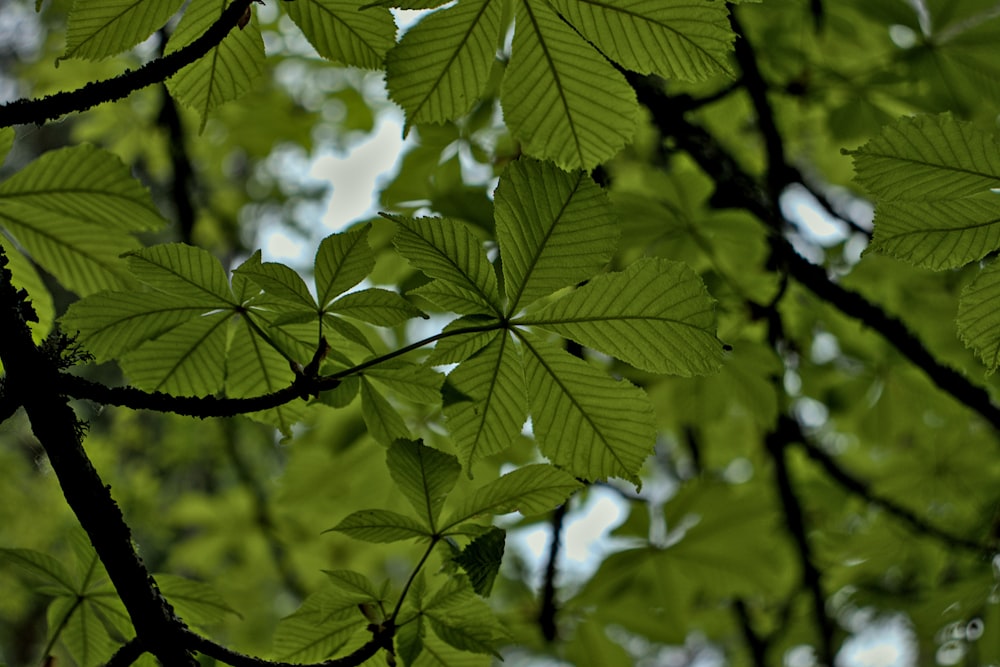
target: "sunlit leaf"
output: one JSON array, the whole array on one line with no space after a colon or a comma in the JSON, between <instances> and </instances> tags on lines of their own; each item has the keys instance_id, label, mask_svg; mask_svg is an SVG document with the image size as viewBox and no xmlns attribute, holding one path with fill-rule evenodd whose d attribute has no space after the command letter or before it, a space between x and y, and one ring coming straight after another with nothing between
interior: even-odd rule
<instances>
[{"instance_id":1,"label":"sunlit leaf","mask_svg":"<svg viewBox=\"0 0 1000 667\"><path fill-rule=\"evenodd\" d=\"M711 2L694 3L687 0L552 0L552 4L568 22L612 60L629 70L647 74L655 73L665 77L697 81L719 73L732 74L729 58L734 37L729 25L727 9L725 3Z\"/></svg>"},{"instance_id":2,"label":"sunlit leaf","mask_svg":"<svg viewBox=\"0 0 1000 667\"><path fill-rule=\"evenodd\" d=\"M270 295L280 300L288 303L290 307L306 310L311 309L316 310L316 302L299 274L285 264L269 262L263 264L260 260L260 251L258 251L235 271L257 285Z\"/></svg>"},{"instance_id":3,"label":"sunlit leaf","mask_svg":"<svg viewBox=\"0 0 1000 667\"><path fill-rule=\"evenodd\" d=\"M390 51L386 60L387 84L390 96L406 111L407 125L452 120L468 112L485 88L495 56L504 4L493 0L465 0L459 4L430 14L406 32L399 44Z\"/></svg>"},{"instance_id":4,"label":"sunlit leaf","mask_svg":"<svg viewBox=\"0 0 1000 667\"><path fill-rule=\"evenodd\" d=\"M371 69L381 68L386 52L394 45L396 28L393 18L387 9L373 8L359 11L367 0L295 0L294 4L290 2L283 6L292 20L302 29L303 33L321 56L339 63Z\"/></svg>"},{"instance_id":5,"label":"sunlit leaf","mask_svg":"<svg viewBox=\"0 0 1000 667\"><path fill-rule=\"evenodd\" d=\"M415 520L411 518L389 510L362 510L349 515L334 527L329 530L343 533L356 539L376 543L385 543L430 536L429 530Z\"/></svg>"},{"instance_id":6,"label":"sunlit leaf","mask_svg":"<svg viewBox=\"0 0 1000 667\"><path fill-rule=\"evenodd\" d=\"M221 43L210 50L207 55L182 69L166 82L173 97L185 106L193 109L201 115L203 130L209 113L226 102L236 99L250 90L264 69L265 56L263 39L254 19L242 28L231 30ZM229 4L228 0L192 0L166 45L165 53L169 54L186 46L201 36L218 19Z\"/></svg>"},{"instance_id":7,"label":"sunlit leaf","mask_svg":"<svg viewBox=\"0 0 1000 667\"><path fill-rule=\"evenodd\" d=\"M356 229L328 236L320 243L315 260L315 278L319 305L325 309L332 300L367 277L374 267L375 259L367 239L370 225L365 225Z\"/></svg>"},{"instance_id":8,"label":"sunlit leaf","mask_svg":"<svg viewBox=\"0 0 1000 667\"><path fill-rule=\"evenodd\" d=\"M86 297L71 304L67 312L61 319L63 330L80 333L80 340L99 362L115 358L134 349L143 342L154 338L192 319L208 312L205 306L191 303L187 298L171 295L137 291L133 292L103 292Z\"/></svg>"},{"instance_id":9,"label":"sunlit leaf","mask_svg":"<svg viewBox=\"0 0 1000 667\"><path fill-rule=\"evenodd\" d=\"M426 520L431 527L435 526L445 500L454 487L460 471L460 465L455 457L424 445L420 441L396 440L389 448L386 461L393 480L421 518Z\"/></svg>"},{"instance_id":10,"label":"sunlit leaf","mask_svg":"<svg viewBox=\"0 0 1000 667\"><path fill-rule=\"evenodd\" d=\"M62 58L82 58L95 60L111 56L131 48L145 39L164 24L183 5L183 0L169 0L153 2L143 2L135 0L93 0L86 2L75 2L69 14L66 32L66 49Z\"/></svg>"},{"instance_id":11,"label":"sunlit leaf","mask_svg":"<svg viewBox=\"0 0 1000 667\"><path fill-rule=\"evenodd\" d=\"M471 541L454 560L460 565L468 576L471 584L476 593L484 597L488 597L500 567L504 551L506 534L504 530L492 526L489 531Z\"/></svg>"},{"instance_id":12,"label":"sunlit leaf","mask_svg":"<svg viewBox=\"0 0 1000 667\"><path fill-rule=\"evenodd\" d=\"M222 311L194 318L145 343L121 359L122 368L136 386L152 391L161 391L177 395L198 396L213 395L222 388L225 373L229 312Z\"/></svg>"},{"instance_id":13,"label":"sunlit leaf","mask_svg":"<svg viewBox=\"0 0 1000 667\"><path fill-rule=\"evenodd\" d=\"M507 312L511 313L539 298L588 278L607 264L615 248L619 233L610 205L604 192L583 172L565 173L550 164L523 158L510 165L501 178L495 195L497 236L500 245L508 304Z\"/></svg>"},{"instance_id":14,"label":"sunlit leaf","mask_svg":"<svg viewBox=\"0 0 1000 667\"><path fill-rule=\"evenodd\" d=\"M328 306L328 312L353 318L381 326L394 326L416 317L426 317L422 311L395 292L378 288L369 288L344 295Z\"/></svg>"},{"instance_id":15,"label":"sunlit leaf","mask_svg":"<svg viewBox=\"0 0 1000 667\"><path fill-rule=\"evenodd\" d=\"M452 290L463 295L474 310L463 310L458 312L499 312L499 296L496 275L487 257L481 241L475 237L462 222L439 218L408 218L400 216L387 216L400 226L393 241L400 253L428 276L450 283Z\"/></svg>"},{"instance_id":16,"label":"sunlit leaf","mask_svg":"<svg viewBox=\"0 0 1000 667\"><path fill-rule=\"evenodd\" d=\"M219 261L207 251L197 247L181 244L161 244L133 252L128 257L128 267L138 279L155 288L187 299L192 303L223 308L236 305L234 297L224 270Z\"/></svg>"},{"instance_id":17,"label":"sunlit leaf","mask_svg":"<svg viewBox=\"0 0 1000 667\"><path fill-rule=\"evenodd\" d=\"M542 452L554 463L582 478L590 480L616 476L638 483L638 471L652 450L655 440L653 411L645 392L623 380L614 380L605 373L536 336L522 336L525 373L529 390L533 428Z\"/></svg>"},{"instance_id":18,"label":"sunlit leaf","mask_svg":"<svg viewBox=\"0 0 1000 667\"><path fill-rule=\"evenodd\" d=\"M376 381L401 397L417 403L428 404L440 403L441 397L440 391L444 376L425 366L406 362L391 361L379 364L363 372L365 376Z\"/></svg>"},{"instance_id":19,"label":"sunlit leaf","mask_svg":"<svg viewBox=\"0 0 1000 667\"><path fill-rule=\"evenodd\" d=\"M397 410L367 378L362 377L361 383L362 413L370 435L380 444L388 446L398 439L408 439L412 436L403 419Z\"/></svg>"},{"instance_id":20,"label":"sunlit leaf","mask_svg":"<svg viewBox=\"0 0 1000 667\"><path fill-rule=\"evenodd\" d=\"M502 514L517 511L528 517L554 509L576 491L584 486L566 472L547 464L532 464L517 469L483 486L470 495L448 515L443 524L446 531L474 517L484 514Z\"/></svg>"},{"instance_id":21,"label":"sunlit leaf","mask_svg":"<svg viewBox=\"0 0 1000 667\"><path fill-rule=\"evenodd\" d=\"M449 335L441 337L437 342L427 362L432 365L452 363L458 363L465 360L484 347L492 340L495 334L494 329L499 327L499 322L486 316L467 316L454 320L443 328L442 333ZM481 327L488 328L482 331Z\"/></svg>"},{"instance_id":22,"label":"sunlit leaf","mask_svg":"<svg viewBox=\"0 0 1000 667\"><path fill-rule=\"evenodd\" d=\"M444 411L449 429L454 439L465 469L469 471L475 461L507 449L519 434L528 414L524 376L518 353L509 335L502 331L493 333L493 339L488 345L473 356L459 364L448 376L449 389L458 394L458 400L445 400Z\"/></svg>"},{"instance_id":23,"label":"sunlit leaf","mask_svg":"<svg viewBox=\"0 0 1000 667\"><path fill-rule=\"evenodd\" d=\"M685 264L661 259L644 259L636 262L622 272L597 276L584 286L529 317L523 323L547 329L648 371L686 376L709 373L719 369L723 347L714 334L714 304L699 276Z\"/></svg>"},{"instance_id":24,"label":"sunlit leaf","mask_svg":"<svg viewBox=\"0 0 1000 667\"><path fill-rule=\"evenodd\" d=\"M515 30L511 58L503 82L501 98L505 121L530 155L551 160L564 169L590 169L611 157L630 141L635 131L638 109L634 92L625 79L605 58L560 18L545 0L517 0L515 14Z\"/></svg>"}]
</instances>

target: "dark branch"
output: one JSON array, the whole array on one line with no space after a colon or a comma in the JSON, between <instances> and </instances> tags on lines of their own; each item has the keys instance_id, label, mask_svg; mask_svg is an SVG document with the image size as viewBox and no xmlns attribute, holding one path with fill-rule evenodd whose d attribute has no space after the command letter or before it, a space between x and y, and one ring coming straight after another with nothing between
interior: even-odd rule
<instances>
[{"instance_id":1,"label":"dark branch","mask_svg":"<svg viewBox=\"0 0 1000 667\"><path fill-rule=\"evenodd\" d=\"M385 649L391 652L394 626L382 627L370 627L373 638L347 656L311 664L290 663L268 660L240 653L220 645L189 630L184 631L183 641L186 646L218 661L236 667L357 667L377 654L380 649Z\"/></svg>"},{"instance_id":2,"label":"dark branch","mask_svg":"<svg viewBox=\"0 0 1000 667\"><path fill-rule=\"evenodd\" d=\"M166 56L155 59L136 70L129 70L118 76L108 79L89 83L76 90L58 93L38 99L21 99L0 106L0 128L29 123L41 124L69 113L84 111L100 104L125 98L135 91L164 81L182 69L205 55L225 38L246 12L253 0L234 0L204 34L188 45Z\"/></svg>"},{"instance_id":3,"label":"dark branch","mask_svg":"<svg viewBox=\"0 0 1000 667\"><path fill-rule=\"evenodd\" d=\"M105 667L128 667L137 661L145 652L141 642L136 638L134 638L120 647L105 664Z\"/></svg>"},{"instance_id":4,"label":"dark branch","mask_svg":"<svg viewBox=\"0 0 1000 667\"><path fill-rule=\"evenodd\" d=\"M797 426L789 417L781 415L775 429L766 435L765 444L774 464L774 476L785 518L785 525L795 544L802 571L802 584L809 593L813 604L813 614L820 640L819 650L821 664L833 665L836 652L834 638L834 626L826 611L826 598L822 584L821 572L816 564L808 538L804 514L792 482L786 459L786 447L795 441Z\"/></svg>"},{"instance_id":5,"label":"dark branch","mask_svg":"<svg viewBox=\"0 0 1000 667\"><path fill-rule=\"evenodd\" d=\"M768 667L767 656L768 642L758 634L754 628L749 612L744 601L740 598L736 598L731 605L736 616L747 648L750 654L752 664L756 667Z\"/></svg>"},{"instance_id":6,"label":"dark branch","mask_svg":"<svg viewBox=\"0 0 1000 667\"><path fill-rule=\"evenodd\" d=\"M546 565L538 620L542 635L547 642L553 642L558 637L556 591L557 562L561 548L562 528L568 505L565 503L554 510L550 521L552 534L552 540Z\"/></svg>"}]
</instances>

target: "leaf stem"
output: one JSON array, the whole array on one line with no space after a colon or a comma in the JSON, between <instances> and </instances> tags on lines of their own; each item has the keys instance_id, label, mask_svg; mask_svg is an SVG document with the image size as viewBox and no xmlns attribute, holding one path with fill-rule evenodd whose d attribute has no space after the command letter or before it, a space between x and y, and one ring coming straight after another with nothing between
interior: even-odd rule
<instances>
[{"instance_id":1,"label":"leaf stem","mask_svg":"<svg viewBox=\"0 0 1000 667\"><path fill-rule=\"evenodd\" d=\"M410 575L400 594L399 598L392 613L389 620L394 624L401 610L404 600L416 577L426 562L437 543L441 538L440 535L431 536L431 540L426 550Z\"/></svg>"}]
</instances>

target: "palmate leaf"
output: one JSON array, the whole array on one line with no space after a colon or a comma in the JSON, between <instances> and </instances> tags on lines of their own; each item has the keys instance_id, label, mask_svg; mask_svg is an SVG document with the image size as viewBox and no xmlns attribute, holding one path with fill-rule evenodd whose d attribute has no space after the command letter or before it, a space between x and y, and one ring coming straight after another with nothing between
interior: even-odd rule
<instances>
[{"instance_id":1,"label":"palmate leaf","mask_svg":"<svg viewBox=\"0 0 1000 667\"><path fill-rule=\"evenodd\" d=\"M284 9L321 56L339 63L370 69L381 69L386 52L395 44L396 25L388 9L375 7L360 11L366 0L296 0L284 5Z\"/></svg>"},{"instance_id":2,"label":"palmate leaf","mask_svg":"<svg viewBox=\"0 0 1000 667\"><path fill-rule=\"evenodd\" d=\"M324 572L335 586L348 596L352 596L360 602L378 602L382 600L382 596L376 589L373 583L364 574L349 570L324 570Z\"/></svg>"},{"instance_id":3,"label":"palmate leaf","mask_svg":"<svg viewBox=\"0 0 1000 667\"><path fill-rule=\"evenodd\" d=\"M128 274L118 256L141 247L129 232L159 229L164 223L146 189L132 177L127 167L114 155L90 145L79 146L48 152L0 184L0 222L34 260L52 274L67 288L83 296L104 289L121 289L131 284Z\"/></svg>"},{"instance_id":4,"label":"palmate leaf","mask_svg":"<svg viewBox=\"0 0 1000 667\"><path fill-rule=\"evenodd\" d=\"M489 531L476 538L465 547L453 560L461 566L466 573L475 592L481 596L488 597L500 567L504 551L506 531L492 526Z\"/></svg>"},{"instance_id":5,"label":"palmate leaf","mask_svg":"<svg viewBox=\"0 0 1000 667\"><path fill-rule=\"evenodd\" d=\"M362 414L369 433L375 441L387 447L397 439L408 439L412 436L403 419L397 410L367 378L362 377L360 390L362 401Z\"/></svg>"},{"instance_id":6,"label":"palmate leaf","mask_svg":"<svg viewBox=\"0 0 1000 667\"><path fill-rule=\"evenodd\" d=\"M261 262L261 252L258 250L234 272L245 277L275 298L274 304L283 308L318 311L316 302L300 275L292 269L284 264L271 262Z\"/></svg>"},{"instance_id":7,"label":"palmate leaf","mask_svg":"<svg viewBox=\"0 0 1000 667\"><path fill-rule=\"evenodd\" d=\"M991 374L1000 368L1000 265L994 263L981 271L974 280L963 288L959 303L958 316L956 321L959 335L966 346L972 349L983 362Z\"/></svg>"},{"instance_id":8,"label":"palmate leaf","mask_svg":"<svg viewBox=\"0 0 1000 667\"><path fill-rule=\"evenodd\" d=\"M505 121L528 155L551 160L564 169L590 169L611 157L632 139L637 122L638 108L634 92L625 79L609 62L558 16L545 0L517 0L515 14L515 29L511 59L502 83L501 98Z\"/></svg>"},{"instance_id":9,"label":"palmate leaf","mask_svg":"<svg viewBox=\"0 0 1000 667\"><path fill-rule=\"evenodd\" d=\"M406 111L407 127L417 123L437 123L458 118L468 112L485 88L495 57L503 12L503 3L496 0L464 0L455 6L432 13L406 32L399 44L390 51L386 60L386 76L389 95Z\"/></svg>"},{"instance_id":10,"label":"palmate leaf","mask_svg":"<svg viewBox=\"0 0 1000 667\"><path fill-rule=\"evenodd\" d=\"M448 376L449 390L459 398L450 402L447 397L443 410L451 433L466 471L471 475L471 466L475 461L507 449L519 434L528 414L524 375L519 356L512 340L505 331L491 332L492 341L476 354L461 363Z\"/></svg>"},{"instance_id":11,"label":"palmate leaf","mask_svg":"<svg viewBox=\"0 0 1000 667\"><path fill-rule=\"evenodd\" d=\"M193 109L201 115L203 130L209 113L223 103L236 99L251 89L256 79L263 72L265 57L263 40L254 19L243 28L230 31L220 44L212 48L207 55L182 69L166 82L171 95L183 105ZM169 54L186 46L202 35L218 19L229 4L229 0L192 0L166 46L165 53Z\"/></svg>"},{"instance_id":12,"label":"palmate leaf","mask_svg":"<svg viewBox=\"0 0 1000 667\"><path fill-rule=\"evenodd\" d=\"M517 510L527 517L551 510L562 503L573 493L584 486L567 472L546 464L531 464L515 470L485 485L466 497L462 503L447 515L441 530L448 531L473 518L485 514L504 514Z\"/></svg>"},{"instance_id":13,"label":"palmate leaf","mask_svg":"<svg viewBox=\"0 0 1000 667\"><path fill-rule=\"evenodd\" d=\"M717 371L721 361L722 345L714 333L714 303L699 276L684 263L650 258L637 261L622 272L597 276L586 285L517 323L542 327L647 371L688 376Z\"/></svg>"},{"instance_id":14,"label":"palmate leaf","mask_svg":"<svg viewBox=\"0 0 1000 667\"><path fill-rule=\"evenodd\" d=\"M298 610L280 621L274 635L274 648L277 658L284 661L305 663L316 662L326 659L346 644L354 632L367 624L367 619L358 611L358 602L355 596L333 588L309 595Z\"/></svg>"},{"instance_id":15,"label":"palmate leaf","mask_svg":"<svg viewBox=\"0 0 1000 667\"><path fill-rule=\"evenodd\" d=\"M128 258L129 269L141 281L161 291L167 292L207 307L224 308L238 305L231 289L224 269L219 261L206 250L183 244L160 244L131 253Z\"/></svg>"},{"instance_id":16,"label":"palmate leaf","mask_svg":"<svg viewBox=\"0 0 1000 667\"><path fill-rule=\"evenodd\" d=\"M1000 246L1000 201L989 191L1000 186L1000 145L994 136L946 115L905 118L883 129L880 135L849 154L853 156L857 180L876 196L877 204L872 249L933 269L953 268L979 259Z\"/></svg>"},{"instance_id":17,"label":"palmate leaf","mask_svg":"<svg viewBox=\"0 0 1000 667\"><path fill-rule=\"evenodd\" d=\"M211 625L223 621L228 614L241 615L225 602L221 595L209 584L175 575L162 573L154 575L158 585L178 614L188 623L203 626Z\"/></svg>"},{"instance_id":18,"label":"palmate leaf","mask_svg":"<svg viewBox=\"0 0 1000 667\"><path fill-rule=\"evenodd\" d=\"M494 329L499 327L499 322L493 318L473 315L455 319L443 328L442 333L448 335L439 339L427 361L428 365L436 365L462 362L486 346L493 338L495 334ZM476 331L480 327L484 327L488 329ZM459 331L467 331L467 333L454 333Z\"/></svg>"},{"instance_id":19,"label":"palmate leaf","mask_svg":"<svg viewBox=\"0 0 1000 667\"><path fill-rule=\"evenodd\" d=\"M735 37L730 27L725 3L682 0L551 0L552 4L567 21L612 60L627 69L645 74L655 73L667 77L693 81L703 80L718 73L733 74L728 58Z\"/></svg>"},{"instance_id":20,"label":"palmate leaf","mask_svg":"<svg viewBox=\"0 0 1000 667\"><path fill-rule=\"evenodd\" d=\"M436 635L452 646L461 650L496 655L496 643L509 636L487 604L476 595L467 579L463 576L452 576L444 584L424 605L422 612L429 621Z\"/></svg>"},{"instance_id":21,"label":"palmate leaf","mask_svg":"<svg viewBox=\"0 0 1000 667\"><path fill-rule=\"evenodd\" d=\"M120 640L110 636L95 608L86 597L82 601L69 597L58 597L51 603L46 613L50 633L59 628L59 639L76 664L82 667L94 667L107 661L121 644Z\"/></svg>"},{"instance_id":22,"label":"palmate leaf","mask_svg":"<svg viewBox=\"0 0 1000 667\"><path fill-rule=\"evenodd\" d=\"M60 562L47 554L29 549L18 549L0 548L0 563L6 563L16 566L51 594L62 595L76 595L77 587L73 579Z\"/></svg>"},{"instance_id":23,"label":"palmate leaf","mask_svg":"<svg viewBox=\"0 0 1000 667\"><path fill-rule=\"evenodd\" d=\"M143 0L89 0L85 2L75 2L68 16L66 32L66 50L61 58L78 58L97 60L117 54L140 43L165 24L170 17L182 6L184 0L159 0L155 2L147 2Z\"/></svg>"},{"instance_id":24,"label":"palmate leaf","mask_svg":"<svg viewBox=\"0 0 1000 667\"><path fill-rule=\"evenodd\" d=\"M645 392L623 380L613 380L604 372L571 355L550 342L532 334L519 333L524 348L522 354L530 397L533 428L541 450L551 461L583 479L592 480L615 476L639 483L638 472L643 462L652 451L655 439L652 408Z\"/></svg>"},{"instance_id":25,"label":"palmate leaf","mask_svg":"<svg viewBox=\"0 0 1000 667\"><path fill-rule=\"evenodd\" d=\"M564 173L548 163L523 158L511 164L501 178L495 196L497 237L500 245L508 304L507 312L512 313L540 298L590 277L607 264L617 244L619 230L605 193L584 172Z\"/></svg>"},{"instance_id":26,"label":"palmate leaf","mask_svg":"<svg viewBox=\"0 0 1000 667\"><path fill-rule=\"evenodd\" d=\"M379 364L364 371L365 377L369 378L391 390L400 397L417 403L430 405L439 403L441 399L441 387L445 376L424 365L396 360L391 360Z\"/></svg>"},{"instance_id":27,"label":"palmate leaf","mask_svg":"<svg viewBox=\"0 0 1000 667\"><path fill-rule=\"evenodd\" d=\"M443 218L409 218L401 216L385 216L400 226L393 241L399 252L426 275L449 283L457 299L464 298L471 308L457 311L463 314L500 312L499 297L496 275L487 257L482 244L463 223Z\"/></svg>"},{"instance_id":28,"label":"palmate leaf","mask_svg":"<svg viewBox=\"0 0 1000 667\"><path fill-rule=\"evenodd\" d=\"M424 445L420 441L398 440L391 444L387 453L387 465L393 480L421 518L434 528L445 500L454 487L460 471L460 465L455 457Z\"/></svg>"},{"instance_id":29,"label":"palmate leaf","mask_svg":"<svg viewBox=\"0 0 1000 667\"><path fill-rule=\"evenodd\" d=\"M327 312L349 317L380 326L395 326L415 317L427 317L421 310L395 292L379 288L369 288L344 295L328 306Z\"/></svg>"}]
</instances>

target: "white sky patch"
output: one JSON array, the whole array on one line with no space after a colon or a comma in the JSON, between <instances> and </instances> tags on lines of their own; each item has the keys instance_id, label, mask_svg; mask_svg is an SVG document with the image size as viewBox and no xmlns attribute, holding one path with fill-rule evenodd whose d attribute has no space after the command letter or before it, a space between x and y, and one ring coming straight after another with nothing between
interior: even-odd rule
<instances>
[{"instance_id":1,"label":"white sky patch","mask_svg":"<svg viewBox=\"0 0 1000 667\"><path fill-rule=\"evenodd\" d=\"M915 667L917 661L912 630L901 617L875 622L861 629L853 636L847 639L838 655L835 663L837 667Z\"/></svg>"},{"instance_id":2,"label":"white sky patch","mask_svg":"<svg viewBox=\"0 0 1000 667\"><path fill-rule=\"evenodd\" d=\"M264 239L263 254L267 261L297 261L307 253L306 243L301 237L288 235L282 228L269 229Z\"/></svg>"},{"instance_id":3,"label":"white sky patch","mask_svg":"<svg viewBox=\"0 0 1000 667\"><path fill-rule=\"evenodd\" d=\"M819 204L811 193L803 187L796 184L788 187L782 194L780 201L780 206L785 217L796 223L800 232L807 240L825 246L829 246L844 240L847 236L844 224L830 216Z\"/></svg>"}]
</instances>

